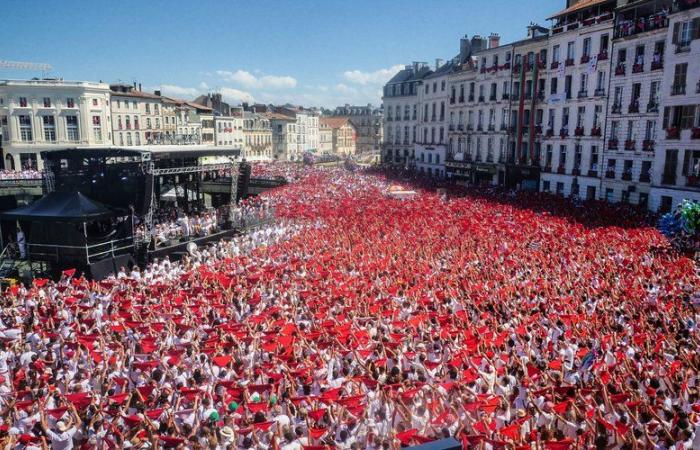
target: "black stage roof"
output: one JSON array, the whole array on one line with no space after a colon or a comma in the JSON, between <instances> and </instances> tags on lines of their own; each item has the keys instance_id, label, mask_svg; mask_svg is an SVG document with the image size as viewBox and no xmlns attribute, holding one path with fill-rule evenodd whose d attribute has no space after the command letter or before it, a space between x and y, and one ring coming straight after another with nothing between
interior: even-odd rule
<instances>
[{"instance_id":1,"label":"black stage roof","mask_svg":"<svg viewBox=\"0 0 700 450\"><path fill-rule=\"evenodd\" d=\"M106 158L117 157L137 157L143 161L154 160L164 160L197 158L202 157L225 156L238 157L241 153L240 149L231 147L221 146L177 145L161 145L155 146L116 147L70 148L56 150L52 150L41 152L42 158L46 160L54 160L80 158L98 158L102 157Z\"/></svg>"},{"instance_id":2,"label":"black stage roof","mask_svg":"<svg viewBox=\"0 0 700 450\"><path fill-rule=\"evenodd\" d=\"M117 212L104 205L85 196L79 192L53 192L30 204L0 214L3 219L39 222L87 222L117 216Z\"/></svg>"}]
</instances>

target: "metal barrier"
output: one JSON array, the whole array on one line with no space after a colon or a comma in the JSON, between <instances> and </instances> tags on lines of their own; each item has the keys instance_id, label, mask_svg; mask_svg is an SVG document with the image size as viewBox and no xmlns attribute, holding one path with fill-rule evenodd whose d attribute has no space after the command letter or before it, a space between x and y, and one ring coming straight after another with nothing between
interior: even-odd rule
<instances>
[{"instance_id":1,"label":"metal barrier","mask_svg":"<svg viewBox=\"0 0 700 450\"><path fill-rule=\"evenodd\" d=\"M113 257L128 249L133 250L135 243L133 237L123 239L113 240L107 242L89 245L78 246L47 244L27 244L27 255L29 259L42 260L59 261L62 255L64 256L68 255L83 256L88 264L95 260L108 255Z\"/></svg>"}]
</instances>

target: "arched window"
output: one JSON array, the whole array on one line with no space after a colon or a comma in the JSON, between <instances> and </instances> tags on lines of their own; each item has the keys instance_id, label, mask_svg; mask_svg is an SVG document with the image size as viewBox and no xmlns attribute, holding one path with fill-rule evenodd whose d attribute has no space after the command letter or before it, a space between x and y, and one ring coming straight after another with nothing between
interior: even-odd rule
<instances>
[{"instance_id":1,"label":"arched window","mask_svg":"<svg viewBox=\"0 0 700 450\"><path fill-rule=\"evenodd\" d=\"M5 158L5 162L4 166L5 170L15 170L15 164L14 159L11 154L7 154Z\"/></svg>"}]
</instances>

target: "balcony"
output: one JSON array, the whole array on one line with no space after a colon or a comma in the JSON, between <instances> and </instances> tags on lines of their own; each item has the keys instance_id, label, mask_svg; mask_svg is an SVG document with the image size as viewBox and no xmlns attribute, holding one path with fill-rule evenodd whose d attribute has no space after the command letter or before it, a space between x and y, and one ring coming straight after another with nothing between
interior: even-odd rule
<instances>
[{"instance_id":1,"label":"balcony","mask_svg":"<svg viewBox=\"0 0 700 450\"><path fill-rule=\"evenodd\" d=\"M580 60L580 64L585 64L589 63L591 59L590 56L591 55L583 55Z\"/></svg>"},{"instance_id":2,"label":"balcony","mask_svg":"<svg viewBox=\"0 0 700 450\"><path fill-rule=\"evenodd\" d=\"M539 61L538 60L537 65L538 70L545 70L546 68L546 61Z\"/></svg>"},{"instance_id":3,"label":"balcony","mask_svg":"<svg viewBox=\"0 0 700 450\"><path fill-rule=\"evenodd\" d=\"M525 100L531 100L532 98L532 92L526 92L524 96Z\"/></svg>"},{"instance_id":4,"label":"balcony","mask_svg":"<svg viewBox=\"0 0 700 450\"><path fill-rule=\"evenodd\" d=\"M478 102L481 103L483 103L485 101L485 97L482 95L481 94L478 98Z\"/></svg>"},{"instance_id":5,"label":"balcony","mask_svg":"<svg viewBox=\"0 0 700 450\"><path fill-rule=\"evenodd\" d=\"M569 100L570 98L571 100L572 96L571 90L565 90L565 99Z\"/></svg>"},{"instance_id":6,"label":"balcony","mask_svg":"<svg viewBox=\"0 0 700 450\"><path fill-rule=\"evenodd\" d=\"M676 183L676 176L675 172L664 172L662 175L662 184L669 185L675 185Z\"/></svg>"},{"instance_id":7,"label":"balcony","mask_svg":"<svg viewBox=\"0 0 700 450\"><path fill-rule=\"evenodd\" d=\"M448 131L453 131L455 130L455 126L452 124L450 124L448 128L450 130Z\"/></svg>"},{"instance_id":8,"label":"balcony","mask_svg":"<svg viewBox=\"0 0 700 450\"><path fill-rule=\"evenodd\" d=\"M560 138L567 138L568 136L568 129L566 128L561 128L560 131Z\"/></svg>"},{"instance_id":9,"label":"balcony","mask_svg":"<svg viewBox=\"0 0 700 450\"><path fill-rule=\"evenodd\" d=\"M574 167L572 170L571 175L576 176L580 176L581 174L580 168L578 167Z\"/></svg>"},{"instance_id":10,"label":"balcony","mask_svg":"<svg viewBox=\"0 0 700 450\"><path fill-rule=\"evenodd\" d=\"M545 138L552 138L554 135L554 129L552 128L548 128L545 134Z\"/></svg>"},{"instance_id":11,"label":"balcony","mask_svg":"<svg viewBox=\"0 0 700 450\"><path fill-rule=\"evenodd\" d=\"M504 123L503 122L500 126L500 131L507 131L508 128L506 124Z\"/></svg>"},{"instance_id":12,"label":"balcony","mask_svg":"<svg viewBox=\"0 0 700 450\"><path fill-rule=\"evenodd\" d=\"M464 103L464 96L460 96L458 100L460 104L461 103Z\"/></svg>"},{"instance_id":13,"label":"balcony","mask_svg":"<svg viewBox=\"0 0 700 450\"><path fill-rule=\"evenodd\" d=\"M696 187L694 188L700 187L700 176L696 175L688 175L686 178L686 186L689 187Z\"/></svg>"},{"instance_id":14,"label":"balcony","mask_svg":"<svg viewBox=\"0 0 700 450\"><path fill-rule=\"evenodd\" d=\"M668 27L669 23L666 13L661 12L655 14L630 20L625 20L616 26L614 34L615 39L626 37L641 33Z\"/></svg>"},{"instance_id":15,"label":"balcony","mask_svg":"<svg viewBox=\"0 0 700 450\"><path fill-rule=\"evenodd\" d=\"M482 124L478 124L476 130L479 131L483 131L483 126Z\"/></svg>"},{"instance_id":16,"label":"balcony","mask_svg":"<svg viewBox=\"0 0 700 450\"><path fill-rule=\"evenodd\" d=\"M543 91L539 91L536 96L537 100L540 101L544 101L545 99L545 95Z\"/></svg>"},{"instance_id":17,"label":"balcony","mask_svg":"<svg viewBox=\"0 0 700 450\"><path fill-rule=\"evenodd\" d=\"M546 163L543 169L543 172L548 173L552 173L551 161L550 163Z\"/></svg>"},{"instance_id":18,"label":"balcony","mask_svg":"<svg viewBox=\"0 0 700 450\"><path fill-rule=\"evenodd\" d=\"M488 126L488 131L493 132L495 131L495 127L496 128L494 124Z\"/></svg>"},{"instance_id":19,"label":"balcony","mask_svg":"<svg viewBox=\"0 0 700 450\"><path fill-rule=\"evenodd\" d=\"M474 95L472 94L471 93L468 97L468 102L474 102Z\"/></svg>"},{"instance_id":20,"label":"balcony","mask_svg":"<svg viewBox=\"0 0 700 450\"><path fill-rule=\"evenodd\" d=\"M509 95L508 93L503 93L502 96L502 100L508 100L510 96Z\"/></svg>"},{"instance_id":21,"label":"balcony","mask_svg":"<svg viewBox=\"0 0 700 450\"><path fill-rule=\"evenodd\" d=\"M600 61L608 60L609 56L608 57L608 53L606 50L602 50L604 51L599 52L597 60Z\"/></svg>"},{"instance_id":22,"label":"balcony","mask_svg":"<svg viewBox=\"0 0 700 450\"><path fill-rule=\"evenodd\" d=\"M643 62L638 64L634 64L632 68L632 72L633 74L642 73L644 70Z\"/></svg>"},{"instance_id":23,"label":"balcony","mask_svg":"<svg viewBox=\"0 0 700 450\"><path fill-rule=\"evenodd\" d=\"M618 150L618 139L610 139L608 142L608 149L611 150Z\"/></svg>"},{"instance_id":24,"label":"balcony","mask_svg":"<svg viewBox=\"0 0 700 450\"><path fill-rule=\"evenodd\" d=\"M565 60L565 66L567 67L574 66L575 64L575 62L573 58L569 58Z\"/></svg>"},{"instance_id":25,"label":"balcony","mask_svg":"<svg viewBox=\"0 0 700 450\"><path fill-rule=\"evenodd\" d=\"M594 91L594 95L597 97L603 97L607 94L605 94L605 90L604 88L602 89L597 89Z\"/></svg>"},{"instance_id":26,"label":"balcony","mask_svg":"<svg viewBox=\"0 0 700 450\"><path fill-rule=\"evenodd\" d=\"M615 69L615 76L625 76L626 70L624 63L620 63L622 64L618 64Z\"/></svg>"},{"instance_id":27,"label":"balcony","mask_svg":"<svg viewBox=\"0 0 700 450\"><path fill-rule=\"evenodd\" d=\"M700 139L700 127L696 127L691 130L691 139L697 140L695 139Z\"/></svg>"},{"instance_id":28,"label":"balcony","mask_svg":"<svg viewBox=\"0 0 700 450\"><path fill-rule=\"evenodd\" d=\"M632 179L632 173L629 171L627 171L622 174L621 179L624 181L631 181Z\"/></svg>"},{"instance_id":29,"label":"balcony","mask_svg":"<svg viewBox=\"0 0 700 450\"><path fill-rule=\"evenodd\" d=\"M651 181L651 177L649 173L642 173L639 178L639 182L645 183L649 183Z\"/></svg>"},{"instance_id":30,"label":"balcony","mask_svg":"<svg viewBox=\"0 0 700 450\"><path fill-rule=\"evenodd\" d=\"M495 94L493 94L489 96L489 101L497 101L497 95Z\"/></svg>"},{"instance_id":31,"label":"balcony","mask_svg":"<svg viewBox=\"0 0 700 450\"><path fill-rule=\"evenodd\" d=\"M636 144L635 140L630 140L629 138L627 141L626 139L624 146L625 146L625 150L632 151L636 150L635 149Z\"/></svg>"},{"instance_id":32,"label":"balcony","mask_svg":"<svg viewBox=\"0 0 700 450\"><path fill-rule=\"evenodd\" d=\"M469 131L473 131L474 128L472 124L468 124L466 128L468 132Z\"/></svg>"},{"instance_id":33,"label":"balcony","mask_svg":"<svg viewBox=\"0 0 700 450\"><path fill-rule=\"evenodd\" d=\"M566 173L564 165L560 165L557 170L557 173L562 175Z\"/></svg>"},{"instance_id":34,"label":"balcony","mask_svg":"<svg viewBox=\"0 0 700 450\"><path fill-rule=\"evenodd\" d=\"M558 68L560 63L557 61L553 61L550 65L550 69L553 70L559 69Z\"/></svg>"},{"instance_id":35,"label":"balcony","mask_svg":"<svg viewBox=\"0 0 700 450\"><path fill-rule=\"evenodd\" d=\"M535 132L537 135L541 135L542 133L542 126L540 125L536 125L535 128Z\"/></svg>"},{"instance_id":36,"label":"balcony","mask_svg":"<svg viewBox=\"0 0 700 450\"><path fill-rule=\"evenodd\" d=\"M515 64L512 69L512 72L515 73L519 73L521 69L521 64Z\"/></svg>"},{"instance_id":37,"label":"balcony","mask_svg":"<svg viewBox=\"0 0 700 450\"><path fill-rule=\"evenodd\" d=\"M651 71L662 70L664 66L663 61L659 59L660 60L652 61L651 66Z\"/></svg>"},{"instance_id":38,"label":"balcony","mask_svg":"<svg viewBox=\"0 0 700 450\"><path fill-rule=\"evenodd\" d=\"M606 175L605 173L606 178L613 179L615 178L615 172L614 168L608 168L606 171Z\"/></svg>"},{"instance_id":39,"label":"balcony","mask_svg":"<svg viewBox=\"0 0 700 450\"><path fill-rule=\"evenodd\" d=\"M598 174L597 169L590 169L589 171L588 169L587 176L590 177L597 178L598 176Z\"/></svg>"},{"instance_id":40,"label":"balcony","mask_svg":"<svg viewBox=\"0 0 700 450\"><path fill-rule=\"evenodd\" d=\"M611 114L621 114L622 112L622 105L618 103L614 103L611 109Z\"/></svg>"},{"instance_id":41,"label":"balcony","mask_svg":"<svg viewBox=\"0 0 700 450\"><path fill-rule=\"evenodd\" d=\"M672 85L671 95L685 95L686 93L686 89L685 85Z\"/></svg>"},{"instance_id":42,"label":"balcony","mask_svg":"<svg viewBox=\"0 0 700 450\"><path fill-rule=\"evenodd\" d=\"M455 98L453 97L451 97L449 101L450 104L454 104L455 102Z\"/></svg>"},{"instance_id":43,"label":"balcony","mask_svg":"<svg viewBox=\"0 0 700 450\"><path fill-rule=\"evenodd\" d=\"M647 112L650 113L656 113L659 111L659 107L658 102L654 101L652 101L647 104Z\"/></svg>"},{"instance_id":44,"label":"balcony","mask_svg":"<svg viewBox=\"0 0 700 450\"><path fill-rule=\"evenodd\" d=\"M602 135L602 131L600 127L593 127L591 130L590 136L595 137L601 137Z\"/></svg>"},{"instance_id":45,"label":"balcony","mask_svg":"<svg viewBox=\"0 0 700 450\"><path fill-rule=\"evenodd\" d=\"M677 127L673 127L666 130L666 138L669 139L680 139L680 131Z\"/></svg>"},{"instance_id":46,"label":"balcony","mask_svg":"<svg viewBox=\"0 0 700 450\"><path fill-rule=\"evenodd\" d=\"M581 137L585 135L585 131L583 127L578 127L575 129L574 136L577 137Z\"/></svg>"},{"instance_id":47,"label":"balcony","mask_svg":"<svg viewBox=\"0 0 700 450\"><path fill-rule=\"evenodd\" d=\"M639 113L639 101L637 100L633 100L630 104L628 108L628 113L631 114Z\"/></svg>"},{"instance_id":48,"label":"balcony","mask_svg":"<svg viewBox=\"0 0 700 450\"><path fill-rule=\"evenodd\" d=\"M646 151L654 151L655 141L650 139L645 139L643 142L643 150Z\"/></svg>"},{"instance_id":49,"label":"balcony","mask_svg":"<svg viewBox=\"0 0 700 450\"><path fill-rule=\"evenodd\" d=\"M464 131L464 126L463 124L459 124L457 127L458 131Z\"/></svg>"},{"instance_id":50,"label":"balcony","mask_svg":"<svg viewBox=\"0 0 700 450\"><path fill-rule=\"evenodd\" d=\"M585 98L589 97L588 96L587 90L582 90L578 92L578 98L580 99Z\"/></svg>"},{"instance_id":51,"label":"balcony","mask_svg":"<svg viewBox=\"0 0 700 450\"><path fill-rule=\"evenodd\" d=\"M677 44L676 45L675 49L675 53L678 54L690 52L691 46L691 42L689 41L685 41Z\"/></svg>"}]
</instances>

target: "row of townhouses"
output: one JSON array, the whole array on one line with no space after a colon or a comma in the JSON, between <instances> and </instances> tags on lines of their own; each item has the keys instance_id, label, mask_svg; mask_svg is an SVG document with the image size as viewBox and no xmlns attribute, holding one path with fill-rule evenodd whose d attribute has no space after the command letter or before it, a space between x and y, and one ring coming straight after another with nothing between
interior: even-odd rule
<instances>
[{"instance_id":1,"label":"row of townhouses","mask_svg":"<svg viewBox=\"0 0 700 450\"><path fill-rule=\"evenodd\" d=\"M60 79L0 80L0 147L2 151L2 165L7 170L42 169L40 153L47 150L70 147L83 148L104 146L137 147L156 145L186 145L227 146L240 149L244 158L250 161L299 161L304 152L316 152L319 145L319 119L318 112L299 108L258 105L233 107L224 102L219 94L209 94L190 101L163 96L160 91L144 92L138 84L131 85L65 81Z\"/></svg>"},{"instance_id":2,"label":"row of townhouses","mask_svg":"<svg viewBox=\"0 0 700 450\"><path fill-rule=\"evenodd\" d=\"M668 211L684 199L700 200L700 0L569 0L565 9L552 16L552 27L529 26L526 39L502 45L498 34L461 39L459 55L447 61L437 60L434 66L419 62L406 66L385 85L383 94L384 126L383 162L470 183L542 191L583 198L632 203L654 211Z\"/></svg>"}]
</instances>

